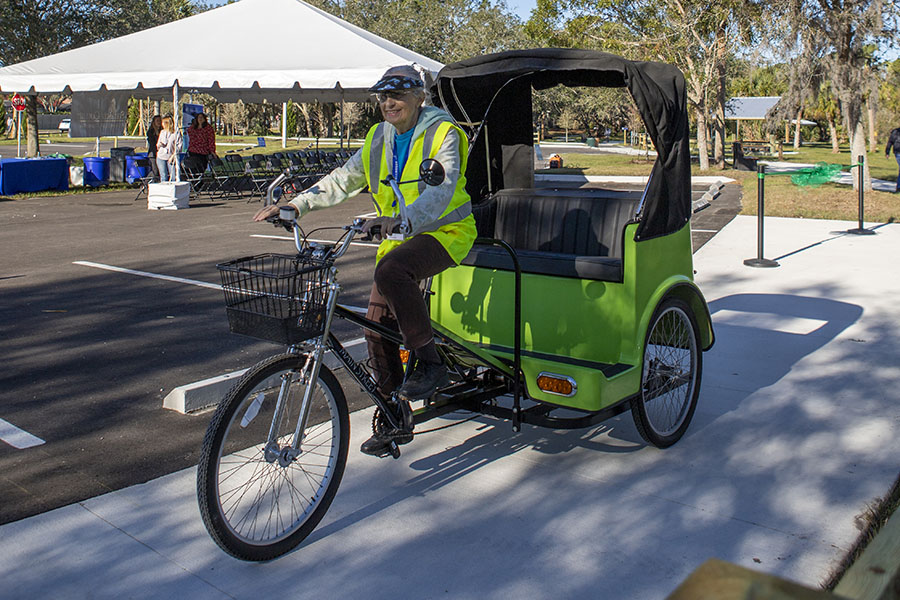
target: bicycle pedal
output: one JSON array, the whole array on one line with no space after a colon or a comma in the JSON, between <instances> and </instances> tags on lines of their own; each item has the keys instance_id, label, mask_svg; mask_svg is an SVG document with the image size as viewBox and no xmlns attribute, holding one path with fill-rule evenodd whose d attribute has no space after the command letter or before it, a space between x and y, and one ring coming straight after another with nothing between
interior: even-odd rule
<instances>
[{"instance_id":1,"label":"bicycle pedal","mask_svg":"<svg viewBox=\"0 0 900 600\"><path fill-rule=\"evenodd\" d=\"M399 459L400 455L401 455L399 447L396 441L392 441L389 447L389 452L391 456L395 459Z\"/></svg>"}]
</instances>

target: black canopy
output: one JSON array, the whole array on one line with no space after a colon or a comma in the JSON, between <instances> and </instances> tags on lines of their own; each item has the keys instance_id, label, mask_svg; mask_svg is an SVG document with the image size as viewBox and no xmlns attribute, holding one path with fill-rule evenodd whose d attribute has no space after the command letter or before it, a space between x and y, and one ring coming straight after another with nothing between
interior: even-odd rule
<instances>
[{"instance_id":1,"label":"black canopy","mask_svg":"<svg viewBox=\"0 0 900 600\"><path fill-rule=\"evenodd\" d=\"M578 49L545 48L505 52L475 57L445 66L439 73L432 90L435 103L447 109L469 132L480 132L471 149L467 171L467 189L476 201L503 188L533 188L533 140L531 90L557 86L626 87L631 93L658 154L645 193L645 201L637 238L646 239L678 230L689 220L691 212L689 131L684 78L677 68L663 63L631 61L608 53Z\"/></svg>"}]
</instances>

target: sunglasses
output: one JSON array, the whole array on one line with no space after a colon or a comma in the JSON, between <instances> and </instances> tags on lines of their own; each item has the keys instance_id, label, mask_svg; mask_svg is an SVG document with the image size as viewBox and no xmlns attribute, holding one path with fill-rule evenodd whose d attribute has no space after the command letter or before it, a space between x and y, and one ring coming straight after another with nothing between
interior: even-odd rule
<instances>
[{"instance_id":1,"label":"sunglasses","mask_svg":"<svg viewBox=\"0 0 900 600\"><path fill-rule=\"evenodd\" d=\"M399 100L403 100L411 92L407 91L388 91L386 92L378 92L374 94L375 98L379 103L383 103L389 99Z\"/></svg>"}]
</instances>

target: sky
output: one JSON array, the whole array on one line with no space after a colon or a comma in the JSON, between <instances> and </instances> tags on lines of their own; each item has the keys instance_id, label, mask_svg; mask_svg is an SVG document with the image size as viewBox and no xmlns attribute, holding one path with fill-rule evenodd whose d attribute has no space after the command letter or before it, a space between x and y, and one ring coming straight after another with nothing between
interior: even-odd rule
<instances>
[{"instance_id":1,"label":"sky","mask_svg":"<svg viewBox=\"0 0 900 600\"><path fill-rule=\"evenodd\" d=\"M521 18L523 22L528 20L530 13L536 6L536 0L507 0L508 7Z\"/></svg>"}]
</instances>

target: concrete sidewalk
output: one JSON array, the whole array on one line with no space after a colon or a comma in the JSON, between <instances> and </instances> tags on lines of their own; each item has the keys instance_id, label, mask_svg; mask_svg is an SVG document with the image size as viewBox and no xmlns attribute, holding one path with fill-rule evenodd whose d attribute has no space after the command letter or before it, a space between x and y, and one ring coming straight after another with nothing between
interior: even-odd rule
<instances>
[{"instance_id":1,"label":"concrete sidewalk","mask_svg":"<svg viewBox=\"0 0 900 600\"><path fill-rule=\"evenodd\" d=\"M601 598L646 600L666 597L704 559L716 557L816 586L859 534L856 519L873 499L887 492L900 470L900 329L899 224L878 226L874 236L846 235L856 223L772 218L766 220L766 257L780 261L779 269L745 268L741 260L756 256L756 219L738 216L695 255L695 267L716 325L717 344L705 357L699 408L685 438L665 452L642 445L628 413L590 430L561 432L530 428L514 435L508 423L483 418L419 437L398 460L375 460L354 450L368 434L369 410L352 415L351 453L343 483L328 515L300 549L269 564L246 564L223 555L206 534L196 505L193 469L0 527L0 576L3 599L64 598L393 598Z\"/></svg>"}]
</instances>

